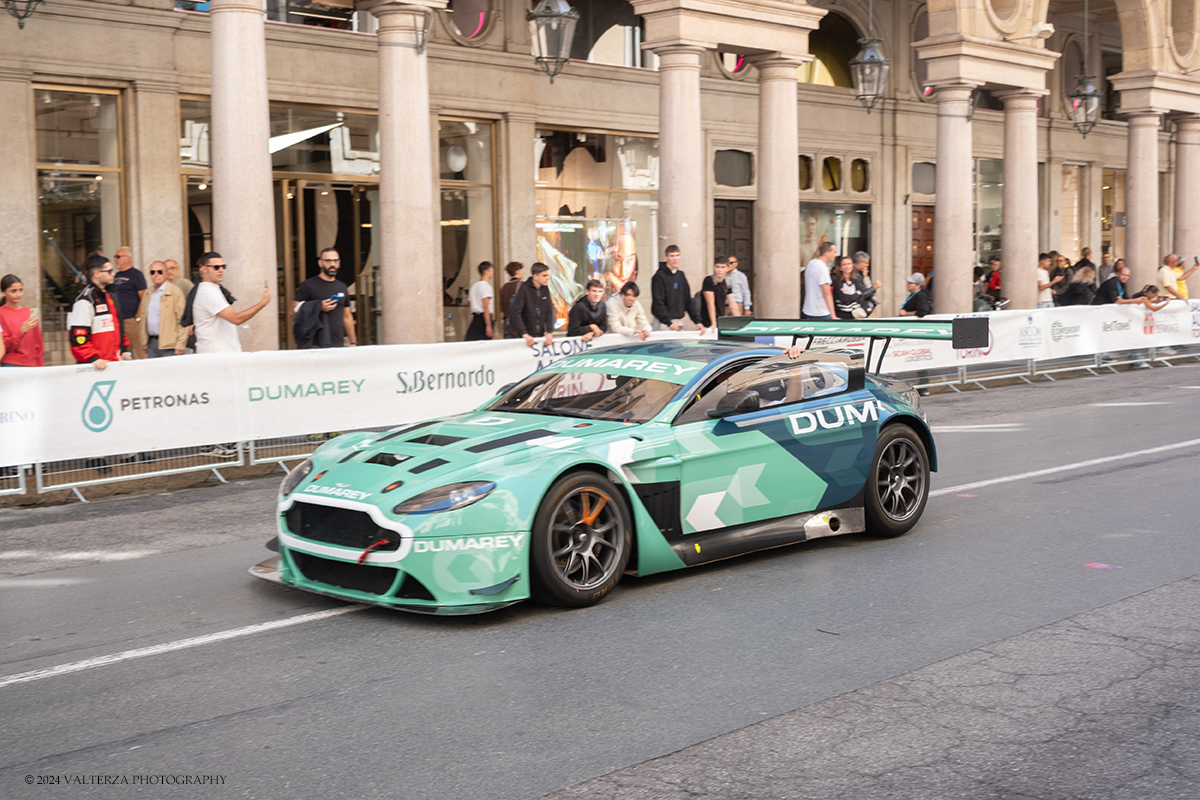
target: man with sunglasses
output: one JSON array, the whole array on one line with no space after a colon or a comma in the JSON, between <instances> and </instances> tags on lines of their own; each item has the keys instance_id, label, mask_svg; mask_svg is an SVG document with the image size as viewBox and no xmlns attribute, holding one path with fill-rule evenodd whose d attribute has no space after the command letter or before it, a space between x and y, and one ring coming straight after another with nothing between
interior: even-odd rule
<instances>
[{"instance_id":1,"label":"man with sunglasses","mask_svg":"<svg viewBox=\"0 0 1200 800\"><path fill-rule=\"evenodd\" d=\"M137 339L150 359L183 354L188 338L187 328L179 323L187 298L182 290L169 282L168 267L163 261L154 261L149 268L152 290L144 293L135 318Z\"/></svg>"},{"instance_id":2,"label":"man with sunglasses","mask_svg":"<svg viewBox=\"0 0 1200 800\"><path fill-rule=\"evenodd\" d=\"M147 358L136 332L136 323L137 311L148 285L142 272L133 266L131 248L122 245L114 254L115 271L110 293L116 302L123 327L122 331L131 348L134 358L139 359Z\"/></svg>"},{"instance_id":3,"label":"man with sunglasses","mask_svg":"<svg viewBox=\"0 0 1200 800\"><path fill-rule=\"evenodd\" d=\"M90 363L100 370L105 369L109 361L120 360L122 348L128 351L129 342L122 332L120 312L107 288L114 283L115 269L107 257L97 254L87 260L83 266L89 282L80 293L67 317L72 355L78 363Z\"/></svg>"},{"instance_id":4,"label":"man with sunglasses","mask_svg":"<svg viewBox=\"0 0 1200 800\"><path fill-rule=\"evenodd\" d=\"M242 352L237 327L250 320L271 301L270 287L264 287L261 299L258 303L240 312L234 311L231 303L235 300L221 284L228 269L223 257L217 252L207 252L198 261L202 282L195 287L192 303L192 321L195 329L197 354Z\"/></svg>"}]
</instances>

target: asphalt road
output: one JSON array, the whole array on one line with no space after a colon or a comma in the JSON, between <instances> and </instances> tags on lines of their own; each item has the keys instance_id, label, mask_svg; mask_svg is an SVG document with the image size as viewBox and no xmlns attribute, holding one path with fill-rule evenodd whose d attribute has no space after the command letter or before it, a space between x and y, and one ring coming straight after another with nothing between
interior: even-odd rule
<instances>
[{"instance_id":1,"label":"asphalt road","mask_svg":"<svg viewBox=\"0 0 1200 800\"><path fill-rule=\"evenodd\" d=\"M60 507L0 511L0 625L0 797L528 798L654 758L1200 573L1193 486L1200 468L1200 367L1179 367L927 398L941 465L924 519L912 534L888 542L857 535L828 539L664 576L625 581L609 599L590 610L562 611L525 604L477 618L428 618L367 609L247 632L240 629L346 606L255 580L246 573L272 532L273 479ZM36 785L37 775L98 780L161 776L220 776L221 785Z\"/></svg>"}]
</instances>

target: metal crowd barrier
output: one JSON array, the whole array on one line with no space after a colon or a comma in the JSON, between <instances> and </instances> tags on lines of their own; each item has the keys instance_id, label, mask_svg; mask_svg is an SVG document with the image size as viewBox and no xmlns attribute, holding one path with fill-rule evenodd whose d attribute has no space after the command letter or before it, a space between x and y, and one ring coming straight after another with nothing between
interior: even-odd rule
<instances>
[{"instance_id":1,"label":"metal crowd barrier","mask_svg":"<svg viewBox=\"0 0 1200 800\"><path fill-rule=\"evenodd\" d=\"M185 473L210 471L220 482L227 482L221 470L276 463L287 472L286 462L304 459L325 441L347 431L336 431L297 436L254 440L207 447L193 447L113 456L0 467L0 496L27 494L30 488L29 475L38 494L69 488L81 502L87 502L80 489L97 485L140 480ZM1017 380L1032 384L1035 377L1055 381L1055 375L1085 371L1093 376L1146 362L1169 367L1183 361L1200 361L1200 346L1175 346L1172 352L1162 353L1163 347L1060 359L1018 361L984 365L969 365L894 373L896 377L907 378L918 389L946 389L959 393L965 388L987 389L987 383ZM386 430L378 427L361 430Z\"/></svg>"}]
</instances>

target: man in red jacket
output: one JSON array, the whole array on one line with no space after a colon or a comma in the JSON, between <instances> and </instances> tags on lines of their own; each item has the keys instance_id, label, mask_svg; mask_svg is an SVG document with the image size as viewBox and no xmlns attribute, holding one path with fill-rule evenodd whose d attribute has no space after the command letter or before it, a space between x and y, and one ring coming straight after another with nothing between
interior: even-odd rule
<instances>
[{"instance_id":1,"label":"man in red jacket","mask_svg":"<svg viewBox=\"0 0 1200 800\"><path fill-rule=\"evenodd\" d=\"M127 351L130 345L128 339L123 336L119 311L107 289L114 281L115 272L112 264L105 256L97 254L88 259L85 266L88 283L78 296L67 318L72 355L78 363L92 363L99 369L104 369L109 361L120 360L122 349Z\"/></svg>"}]
</instances>

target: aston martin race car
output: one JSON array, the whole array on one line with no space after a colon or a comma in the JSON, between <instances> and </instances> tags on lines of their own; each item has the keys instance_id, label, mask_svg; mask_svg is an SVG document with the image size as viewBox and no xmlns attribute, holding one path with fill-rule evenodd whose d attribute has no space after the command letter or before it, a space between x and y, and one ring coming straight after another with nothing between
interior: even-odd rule
<instances>
[{"instance_id":1,"label":"aston martin race car","mask_svg":"<svg viewBox=\"0 0 1200 800\"><path fill-rule=\"evenodd\" d=\"M330 440L284 478L277 499L277 555L251 569L257 577L345 600L425 613L460 614L494 610L531 597L547 604L576 607L597 603L627 574L648 575L836 534L863 532L889 538L908 532L923 515L936 458L933 438L913 387L869 371L870 351L854 348L784 352L776 337L850 336L869 341L896 338L949 339L959 332L955 346L974 346L957 326L985 320L926 322L805 322L733 318L721 320L721 339L657 341L593 349L560 359L506 388L473 412L403 425L384 432L356 432Z\"/></svg>"}]
</instances>

